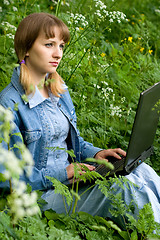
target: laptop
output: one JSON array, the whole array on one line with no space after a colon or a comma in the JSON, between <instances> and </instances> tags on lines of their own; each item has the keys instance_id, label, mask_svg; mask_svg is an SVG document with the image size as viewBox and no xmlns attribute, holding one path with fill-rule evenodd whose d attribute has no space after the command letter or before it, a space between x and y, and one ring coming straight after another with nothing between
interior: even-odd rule
<instances>
[{"instance_id":1,"label":"laptop","mask_svg":"<svg viewBox=\"0 0 160 240\"><path fill-rule=\"evenodd\" d=\"M155 137L159 119L160 107L160 82L158 82L140 94L139 100L132 130L129 143L128 145L126 157L119 160L109 157L109 161L114 165L114 170L111 170L104 165L90 162L89 164L93 164L96 167L94 171L96 171L102 175L102 176L106 176L107 174L112 175L117 172L123 172L126 174L128 174L134 170L138 166L148 158L153 152L153 142ZM69 179L71 185L74 179Z\"/></svg>"}]
</instances>

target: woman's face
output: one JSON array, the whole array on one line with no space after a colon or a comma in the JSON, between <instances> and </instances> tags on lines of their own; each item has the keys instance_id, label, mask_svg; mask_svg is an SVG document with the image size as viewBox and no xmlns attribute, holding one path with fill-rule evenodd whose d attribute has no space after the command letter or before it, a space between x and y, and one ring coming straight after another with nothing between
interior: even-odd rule
<instances>
[{"instance_id":1,"label":"woman's face","mask_svg":"<svg viewBox=\"0 0 160 240\"><path fill-rule=\"evenodd\" d=\"M55 36L56 37L47 39L44 32L41 32L37 39L35 41L33 45L30 50L26 53L26 64L29 69L29 70L35 79L35 80L39 79L39 81L43 79L46 75L46 73L54 73L56 70L60 62L63 55L63 48L65 44L63 40L60 37L59 27L54 27L54 32Z\"/></svg>"}]
</instances>

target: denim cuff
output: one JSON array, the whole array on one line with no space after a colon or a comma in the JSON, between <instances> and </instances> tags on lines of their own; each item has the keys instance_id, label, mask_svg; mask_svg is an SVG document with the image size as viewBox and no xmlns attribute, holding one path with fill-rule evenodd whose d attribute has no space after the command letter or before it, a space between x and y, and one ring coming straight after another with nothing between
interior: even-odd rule
<instances>
[{"instance_id":1,"label":"denim cuff","mask_svg":"<svg viewBox=\"0 0 160 240\"><path fill-rule=\"evenodd\" d=\"M55 169L46 169L45 172L45 176L47 176L55 178L61 182L63 182L67 180L68 178L66 168L61 168L63 169L59 169L57 172ZM51 188L52 186L52 182L48 179L46 177L46 183L48 188Z\"/></svg>"}]
</instances>

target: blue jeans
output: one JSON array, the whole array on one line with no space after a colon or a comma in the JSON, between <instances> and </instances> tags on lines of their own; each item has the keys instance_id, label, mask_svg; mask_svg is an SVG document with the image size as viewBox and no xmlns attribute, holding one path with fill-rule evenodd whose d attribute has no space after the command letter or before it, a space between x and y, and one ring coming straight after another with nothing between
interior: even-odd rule
<instances>
[{"instance_id":1,"label":"blue jeans","mask_svg":"<svg viewBox=\"0 0 160 240\"><path fill-rule=\"evenodd\" d=\"M125 176L125 177L137 186L130 184L128 181L127 186L123 184L124 188L120 187L114 183L112 186L116 194L121 193L122 199L128 206L132 201L136 202L135 206L134 217L136 218L140 209L147 203L151 203L155 219L156 222L160 223L160 177L156 173L149 165L143 163L136 168L133 172ZM112 206L111 200L108 199L101 191L98 187L98 185L90 189L85 193L82 196L77 205L77 211L83 211L88 213L92 215L96 215L104 217L109 217L113 219L109 211ZM65 209L61 195L54 193L54 190L49 190L41 196L47 203L43 208L43 210L52 209L59 213L64 213ZM79 194L83 193L89 186L84 186L79 188Z\"/></svg>"}]
</instances>

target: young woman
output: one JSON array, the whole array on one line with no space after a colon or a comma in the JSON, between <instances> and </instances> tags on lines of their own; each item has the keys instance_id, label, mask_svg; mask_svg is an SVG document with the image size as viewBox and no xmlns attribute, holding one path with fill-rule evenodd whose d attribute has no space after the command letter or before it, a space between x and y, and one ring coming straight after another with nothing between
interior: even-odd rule
<instances>
[{"instance_id":1,"label":"young woman","mask_svg":"<svg viewBox=\"0 0 160 240\"><path fill-rule=\"evenodd\" d=\"M60 195L54 193L51 182L45 176L51 176L63 182L74 176L74 167L69 156L65 150L59 150L51 151L50 148L58 147L68 150L73 149L76 157L76 162L81 162L87 158L92 157L99 159L107 159L107 157L112 156L119 159L126 154L121 148L102 150L85 141L80 136L76 124L76 117L75 110L66 85L58 74L56 70L63 56L63 47L69 40L69 32L67 26L59 19L54 16L47 13L35 13L28 16L22 20L15 34L15 49L20 65L20 66L14 69L13 75L10 83L0 94L0 104L6 108L10 107L14 115L14 123L15 127L14 132L21 132L24 142L31 153L35 163L30 178L25 174L20 178L31 185L33 190L44 190L43 198L47 202L43 209L47 209L51 208L59 213L65 211L62 199ZM155 220L160 223L160 189L159 185L160 179L154 171L147 165L143 163L130 174L125 177L139 186L133 186L129 185L123 189L114 184L112 187L117 194L121 192L123 200L128 204L133 200L138 203L138 207L135 211L134 215L138 214L138 208L142 208L146 203L151 202L154 213ZM111 205L110 201L106 198L97 186L84 193L76 208L80 211L85 211L93 215L99 215L105 217L110 216L109 209ZM13 135L11 141L11 145L21 140L20 137ZM90 171L95 170L93 165L85 164ZM89 186L84 186L80 188L79 193L82 193ZM18 111L14 111L14 105L18 102ZM27 95L28 101L23 100L23 94ZM0 187L4 187L8 183L0 183Z\"/></svg>"}]
</instances>

